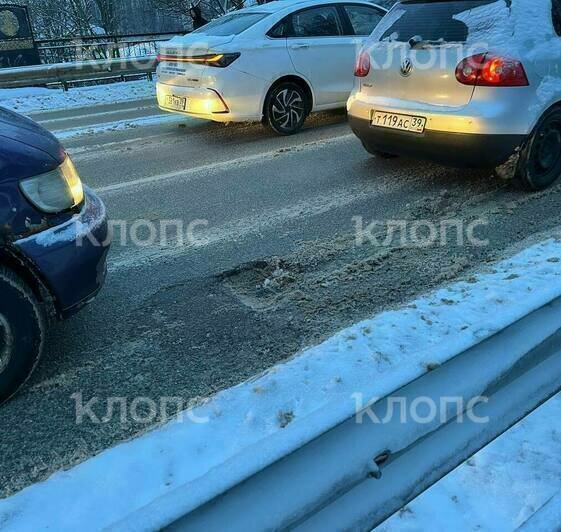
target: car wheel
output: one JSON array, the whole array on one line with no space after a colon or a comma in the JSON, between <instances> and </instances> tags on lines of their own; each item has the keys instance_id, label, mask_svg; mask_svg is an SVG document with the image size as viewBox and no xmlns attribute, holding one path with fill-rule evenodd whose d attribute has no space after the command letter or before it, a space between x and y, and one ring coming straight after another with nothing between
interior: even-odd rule
<instances>
[{"instance_id":1,"label":"car wheel","mask_svg":"<svg viewBox=\"0 0 561 532\"><path fill-rule=\"evenodd\" d=\"M561 175L561 109L557 108L550 111L544 115L521 151L513 182L517 186L526 190L534 191L543 190L555 182Z\"/></svg>"},{"instance_id":2,"label":"car wheel","mask_svg":"<svg viewBox=\"0 0 561 532\"><path fill-rule=\"evenodd\" d=\"M42 351L46 327L45 315L39 302L25 283L11 271L0 266L0 404L11 398L28 379L38 362Z\"/></svg>"},{"instance_id":3,"label":"car wheel","mask_svg":"<svg viewBox=\"0 0 561 532\"><path fill-rule=\"evenodd\" d=\"M284 82L272 88L267 97L265 105L264 122L275 132L282 135L290 135L296 133L302 128L310 109L310 102L305 90L298 84L290 82Z\"/></svg>"}]
</instances>

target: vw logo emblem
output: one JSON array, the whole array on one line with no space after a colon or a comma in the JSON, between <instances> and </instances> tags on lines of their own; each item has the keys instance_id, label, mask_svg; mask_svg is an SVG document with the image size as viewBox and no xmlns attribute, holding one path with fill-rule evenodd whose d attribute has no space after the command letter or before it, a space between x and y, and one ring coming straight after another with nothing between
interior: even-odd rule
<instances>
[{"instance_id":1,"label":"vw logo emblem","mask_svg":"<svg viewBox=\"0 0 561 532\"><path fill-rule=\"evenodd\" d=\"M410 76L413 70L413 66L412 61L408 58L402 62L400 70L402 77L406 77Z\"/></svg>"}]
</instances>

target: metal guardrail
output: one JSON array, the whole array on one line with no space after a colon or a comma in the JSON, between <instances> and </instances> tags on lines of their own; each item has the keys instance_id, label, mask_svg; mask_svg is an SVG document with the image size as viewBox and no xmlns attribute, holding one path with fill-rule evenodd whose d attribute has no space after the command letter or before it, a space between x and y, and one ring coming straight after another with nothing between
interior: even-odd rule
<instances>
[{"instance_id":1,"label":"metal guardrail","mask_svg":"<svg viewBox=\"0 0 561 532\"><path fill-rule=\"evenodd\" d=\"M110 59L34 66L0 69L0 88L14 88L45 85L59 83L66 89L70 82L93 80L138 75L146 75L151 78L157 67L157 59L155 55L145 57Z\"/></svg>"},{"instance_id":2,"label":"metal guardrail","mask_svg":"<svg viewBox=\"0 0 561 532\"><path fill-rule=\"evenodd\" d=\"M159 523L166 530L195 532L222 529L226 522L229 531L265 530L334 531L347 530L370 531L561 389L561 298L537 310L483 342L459 354L453 359L374 404L369 409L381 420L398 397L410 401L421 396L437 399L444 397L463 397L466 405L473 397L486 397L473 410L473 415L446 409L430 423L421 425L413 420L392 419L389 424L376 423L367 414L359 424L355 416L198 507L190 507L190 493L174 492L174 501L179 504L174 522ZM114 529L144 530L148 519L164 501L158 500L116 525ZM474 421L474 416L488 420L484 425Z\"/></svg>"},{"instance_id":3,"label":"metal guardrail","mask_svg":"<svg viewBox=\"0 0 561 532\"><path fill-rule=\"evenodd\" d=\"M42 63L47 64L117 58L128 58L149 56L157 54L157 43L168 40L179 32L165 32L163 33L91 36L37 40L36 42ZM178 33L185 33L184 30Z\"/></svg>"},{"instance_id":4,"label":"metal guardrail","mask_svg":"<svg viewBox=\"0 0 561 532\"><path fill-rule=\"evenodd\" d=\"M0 69L0 88L12 88L59 84L66 90L71 82L94 81L110 78L119 78L124 79L128 76L146 75L150 80L157 67L156 56L158 43L163 42L178 34L177 32L132 35L110 35L52 39L36 41L41 58L45 64L35 66Z\"/></svg>"}]
</instances>

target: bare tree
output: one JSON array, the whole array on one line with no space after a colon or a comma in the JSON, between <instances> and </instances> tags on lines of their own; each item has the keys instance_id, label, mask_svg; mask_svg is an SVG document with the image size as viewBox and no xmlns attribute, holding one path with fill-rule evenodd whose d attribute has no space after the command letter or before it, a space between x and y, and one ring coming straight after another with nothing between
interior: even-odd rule
<instances>
[{"instance_id":1,"label":"bare tree","mask_svg":"<svg viewBox=\"0 0 561 532\"><path fill-rule=\"evenodd\" d=\"M65 10L65 0L31 0L29 4L36 34L41 38L50 38L71 36L76 34L72 19Z\"/></svg>"},{"instance_id":2,"label":"bare tree","mask_svg":"<svg viewBox=\"0 0 561 532\"><path fill-rule=\"evenodd\" d=\"M204 16L208 21L223 15L229 11L243 8L246 4L246 0L152 0L152 4L163 13L170 16L190 20L190 9L195 5L199 6Z\"/></svg>"},{"instance_id":3,"label":"bare tree","mask_svg":"<svg viewBox=\"0 0 561 532\"><path fill-rule=\"evenodd\" d=\"M94 4L93 0L66 0L66 12L70 19L76 35L85 36L95 35L94 29L95 23L95 17Z\"/></svg>"},{"instance_id":4,"label":"bare tree","mask_svg":"<svg viewBox=\"0 0 561 532\"><path fill-rule=\"evenodd\" d=\"M30 0L29 4L36 29L41 36L53 38L64 37L93 36L99 34L98 28L102 28L106 34L116 34L118 29L117 10L117 0Z\"/></svg>"},{"instance_id":5,"label":"bare tree","mask_svg":"<svg viewBox=\"0 0 561 532\"><path fill-rule=\"evenodd\" d=\"M189 13L191 6L191 2L188 0L152 0L152 3L156 9L169 16L174 17L189 17Z\"/></svg>"},{"instance_id":6,"label":"bare tree","mask_svg":"<svg viewBox=\"0 0 561 532\"><path fill-rule=\"evenodd\" d=\"M119 31L119 26L117 12L116 0L93 0L99 16L99 26L104 30L106 34L111 34L116 35Z\"/></svg>"}]
</instances>

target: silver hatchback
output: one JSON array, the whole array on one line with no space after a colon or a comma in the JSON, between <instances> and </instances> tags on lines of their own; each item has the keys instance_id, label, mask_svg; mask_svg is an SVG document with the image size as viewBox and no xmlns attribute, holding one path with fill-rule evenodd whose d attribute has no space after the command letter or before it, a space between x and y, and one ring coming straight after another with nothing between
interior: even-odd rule
<instances>
[{"instance_id":1,"label":"silver hatchback","mask_svg":"<svg viewBox=\"0 0 561 532\"><path fill-rule=\"evenodd\" d=\"M347 105L351 127L369 152L383 156L407 155L459 167L495 168L500 176L511 179L526 189L539 190L551 185L561 174L561 0L402 0L393 7L373 33L358 57L355 72L355 85Z\"/></svg>"}]
</instances>

